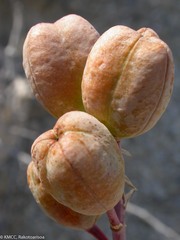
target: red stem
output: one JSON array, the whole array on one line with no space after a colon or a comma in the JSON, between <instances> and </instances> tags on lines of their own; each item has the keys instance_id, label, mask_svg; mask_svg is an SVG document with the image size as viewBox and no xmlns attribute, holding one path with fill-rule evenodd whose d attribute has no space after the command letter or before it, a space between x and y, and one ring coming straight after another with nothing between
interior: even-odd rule
<instances>
[{"instance_id":1,"label":"red stem","mask_svg":"<svg viewBox=\"0 0 180 240\"><path fill-rule=\"evenodd\" d=\"M112 232L113 240L124 240L126 239L125 224L125 204L124 206L125 201L124 196L122 198L116 206L112 209L107 212L107 216L108 216Z\"/></svg>"},{"instance_id":2,"label":"red stem","mask_svg":"<svg viewBox=\"0 0 180 240\"><path fill-rule=\"evenodd\" d=\"M125 218L125 201L124 194L122 198L115 207L115 210L119 219L120 222L123 226L121 230L120 231L120 240L126 240L126 233Z\"/></svg>"},{"instance_id":3,"label":"red stem","mask_svg":"<svg viewBox=\"0 0 180 240\"><path fill-rule=\"evenodd\" d=\"M93 236L98 240L108 240L108 239L97 225L94 225L93 227L87 230L86 231Z\"/></svg>"},{"instance_id":4,"label":"red stem","mask_svg":"<svg viewBox=\"0 0 180 240\"><path fill-rule=\"evenodd\" d=\"M121 230L120 231L119 240L126 240L126 232L125 217L125 209L126 211L125 202L125 197L123 194L122 198L114 208L118 218L120 222L123 226ZM119 140L118 139L117 143L119 147L120 149L121 147L121 141ZM113 240L116 240L116 238L113 238Z\"/></svg>"},{"instance_id":5,"label":"red stem","mask_svg":"<svg viewBox=\"0 0 180 240\"><path fill-rule=\"evenodd\" d=\"M120 231L122 226L121 225L120 221L116 212L114 208L112 209L108 211L107 210L107 215L109 219L110 225L112 232L113 240L120 240Z\"/></svg>"}]
</instances>

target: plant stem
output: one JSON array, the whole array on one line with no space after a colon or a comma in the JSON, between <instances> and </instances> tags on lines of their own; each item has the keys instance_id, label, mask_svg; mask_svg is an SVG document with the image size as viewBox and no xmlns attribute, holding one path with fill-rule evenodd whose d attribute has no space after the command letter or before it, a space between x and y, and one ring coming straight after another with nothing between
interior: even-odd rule
<instances>
[{"instance_id":1,"label":"plant stem","mask_svg":"<svg viewBox=\"0 0 180 240\"><path fill-rule=\"evenodd\" d=\"M126 203L125 195L123 194L122 198L121 199L114 208L120 223L121 223L122 228L120 230L119 234L119 238L114 238L113 236L113 240L126 240L126 230L125 219ZM118 139L117 143L120 149L121 149L121 141L119 140ZM131 188L132 186L135 190L135 188L131 183L130 181L127 182L130 182Z\"/></svg>"},{"instance_id":2,"label":"plant stem","mask_svg":"<svg viewBox=\"0 0 180 240\"><path fill-rule=\"evenodd\" d=\"M116 206L112 209L107 212L107 216L108 216L112 232L113 240L124 240L126 239L125 226L125 219L124 221L125 215L125 202L124 195L122 198Z\"/></svg>"},{"instance_id":3,"label":"plant stem","mask_svg":"<svg viewBox=\"0 0 180 240\"><path fill-rule=\"evenodd\" d=\"M112 209L108 211L107 210L107 215L109 219L110 225L112 232L113 240L120 240L120 234L121 224L118 217L116 212L114 208Z\"/></svg>"},{"instance_id":4,"label":"plant stem","mask_svg":"<svg viewBox=\"0 0 180 240\"><path fill-rule=\"evenodd\" d=\"M124 194L122 198L115 207L115 210L119 219L119 220L123 227L122 228L120 231L120 240L126 240L126 232L125 217L125 199Z\"/></svg>"},{"instance_id":5,"label":"plant stem","mask_svg":"<svg viewBox=\"0 0 180 240\"><path fill-rule=\"evenodd\" d=\"M94 225L93 227L87 230L86 231L93 236L98 240L108 240L108 239L97 225Z\"/></svg>"}]
</instances>

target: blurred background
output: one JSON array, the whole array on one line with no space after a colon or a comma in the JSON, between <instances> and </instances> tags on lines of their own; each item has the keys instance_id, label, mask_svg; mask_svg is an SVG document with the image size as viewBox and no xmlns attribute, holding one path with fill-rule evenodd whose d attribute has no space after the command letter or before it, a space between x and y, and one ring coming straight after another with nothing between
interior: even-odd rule
<instances>
[{"instance_id":1,"label":"blurred background","mask_svg":"<svg viewBox=\"0 0 180 240\"><path fill-rule=\"evenodd\" d=\"M93 240L93 238L82 231L72 230L59 226L46 216L36 204L28 188L26 178L26 171L30 158L30 152L31 144L38 135L52 127L55 121L39 104L32 95L30 86L25 77L22 65L22 46L27 33L32 26L40 22L53 22L70 13L76 13L87 19L101 34L109 28L119 24L128 26L137 30L142 27L149 27L154 29L159 35L171 48L174 56L176 72L174 89L172 98L167 110L157 125L149 132L141 136L123 141L121 145L131 153L133 157L125 157L127 174L138 190L131 199L132 203L143 208L162 222L180 234L180 159L179 155L180 145L180 82L178 78L180 69L180 0L174 0L67 0L18 0L0 0L0 234L43 235L48 240L54 239L59 240ZM132 211L127 213L127 239L154 240L179 239L178 235L174 238L163 235L147 223L148 219L143 220ZM105 215L97 223L106 233L110 239L111 237L109 226ZM140 216L142 211L137 211Z\"/></svg>"}]
</instances>

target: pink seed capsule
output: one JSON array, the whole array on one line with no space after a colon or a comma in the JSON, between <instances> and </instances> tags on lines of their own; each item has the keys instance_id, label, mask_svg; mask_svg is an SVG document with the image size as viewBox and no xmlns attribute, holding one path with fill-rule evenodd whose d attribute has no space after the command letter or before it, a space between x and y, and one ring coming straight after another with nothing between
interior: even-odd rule
<instances>
[{"instance_id":1,"label":"pink seed capsule","mask_svg":"<svg viewBox=\"0 0 180 240\"><path fill-rule=\"evenodd\" d=\"M151 129L157 122L160 118L168 105L172 93L174 74L174 68L172 55L169 48L158 36L152 29L144 28L136 31L125 26L115 26L106 31L97 41L93 47L88 57L83 75L82 86L82 94L84 106L87 112L93 115L106 125L117 139L122 138L133 137L144 133Z\"/></svg>"},{"instance_id":2,"label":"pink seed capsule","mask_svg":"<svg viewBox=\"0 0 180 240\"><path fill-rule=\"evenodd\" d=\"M48 216L58 223L65 226L74 228L87 229L91 228L95 223L98 217L99 216L88 216L75 212L69 208L66 207L55 200L52 195L49 194L43 186L38 176L38 173L34 163L32 162L28 165L27 175L29 187L36 201Z\"/></svg>"},{"instance_id":3,"label":"pink seed capsule","mask_svg":"<svg viewBox=\"0 0 180 240\"><path fill-rule=\"evenodd\" d=\"M32 145L32 159L37 170L40 181L43 187L56 201L76 212L86 215L101 215L114 207L121 198L124 192L124 161L118 145L116 141L107 128L94 117L84 112L77 111L73 111L65 114L58 120L53 129L46 132L39 136Z\"/></svg>"},{"instance_id":4,"label":"pink seed capsule","mask_svg":"<svg viewBox=\"0 0 180 240\"><path fill-rule=\"evenodd\" d=\"M23 46L23 64L26 75L29 80L35 96L45 109L55 117L59 117L66 112L73 110L84 110L81 95L81 86L82 76L86 60L91 49L96 40L99 38L99 34L88 21L78 15L70 14L60 19L54 23L41 23L32 27L28 33Z\"/></svg>"}]
</instances>

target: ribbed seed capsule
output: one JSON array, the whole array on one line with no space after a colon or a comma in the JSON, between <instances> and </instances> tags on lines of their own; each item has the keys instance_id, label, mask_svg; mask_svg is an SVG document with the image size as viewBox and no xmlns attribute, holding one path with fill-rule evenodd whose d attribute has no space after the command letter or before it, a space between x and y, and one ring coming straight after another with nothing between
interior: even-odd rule
<instances>
[{"instance_id":1,"label":"ribbed seed capsule","mask_svg":"<svg viewBox=\"0 0 180 240\"><path fill-rule=\"evenodd\" d=\"M93 47L88 57L83 75L82 88L82 94L84 106L87 112L93 115L106 125L116 138L124 138L137 136L151 129L161 117L167 106L171 96L173 86L174 72L174 66L171 52L169 48L158 36L153 30L147 28L143 28L137 31L124 26L115 26L106 31L97 41Z\"/></svg>"},{"instance_id":2,"label":"ribbed seed capsule","mask_svg":"<svg viewBox=\"0 0 180 240\"><path fill-rule=\"evenodd\" d=\"M87 113L77 111L73 111L63 115L57 122L52 130L50 130L38 137L33 144L32 149L32 159L37 169L38 175L42 185L48 193L52 195L55 200L60 203L76 212L86 215L99 215L114 207L121 198L124 191L124 161L118 145L114 138L106 127L95 118Z\"/></svg>"},{"instance_id":3,"label":"ribbed seed capsule","mask_svg":"<svg viewBox=\"0 0 180 240\"><path fill-rule=\"evenodd\" d=\"M49 111L53 116L58 117L69 111L76 110L83 110L83 107L81 93L81 86L82 76L86 60L91 49L96 40L99 38L99 34L90 23L83 18L77 15L72 14L64 17L52 24L48 23L41 23L32 27L28 33L23 48L23 65L27 78L30 80L31 86L35 96L45 109Z\"/></svg>"},{"instance_id":4,"label":"ribbed seed capsule","mask_svg":"<svg viewBox=\"0 0 180 240\"><path fill-rule=\"evenodd\" d=\"M36 201L48 216L58 223L64 225L68 227L84 229L88 229L92 227L95 223L98 217L99 216L89 216L83 215L72 210L66 207L58 202L47 192L45 188L43 188L42 184L38 176L38 173L34 163L32 162L28 165L27 175L29 187Z\"/></svg>"}]
</instances>

